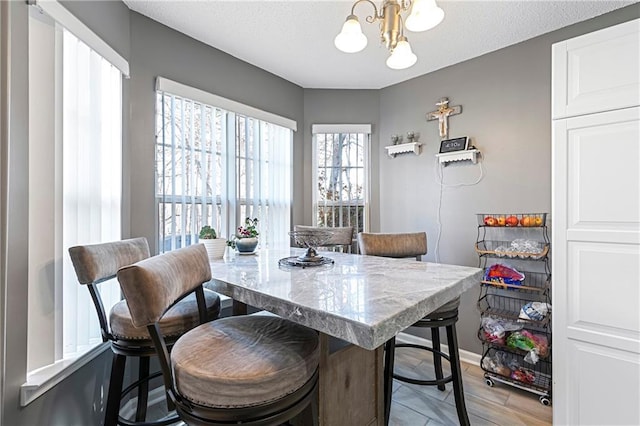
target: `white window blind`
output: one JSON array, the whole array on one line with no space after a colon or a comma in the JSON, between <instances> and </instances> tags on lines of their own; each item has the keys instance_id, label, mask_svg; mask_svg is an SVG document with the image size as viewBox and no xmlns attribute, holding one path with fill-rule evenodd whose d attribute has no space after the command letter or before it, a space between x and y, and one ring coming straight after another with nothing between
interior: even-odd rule
<instances>
[{"instance_id":1,"label":"white window blind","mask_svg":"<svg viewBox=\"0 0 640 426\"><path fill-rule=\"evenodd\" d=\"M352 226L356 232L368 231L369 186L369 153L371 126L366 124L345 125L312 125L313 139L313 189L314 225L332 227Z\"/></svg>"},{"instance_id":2,"label":"white window blind","mask_svg":"<svg viewBox=\"0 0 640 426\"><path fill-rule=\"evenodd\" d=\"M158 207L158 239L159 251L163 252L195 243L201 227L206 224L215 228L222 237L230 238L246 217L258 217L261 247L288 242L288 233L290 229L292 129L205 103L203 99L216 100L215 95L206 96L206 92L195 89L187 90L188 86L157 85L162 88L173 87L182 94L177 94L159 90L157 95L156 192ZM184 93L197 95L197 99L186 98Z\"/></svg>"},{"instance_id":3,"label":"white window blind","mask_svg":"<svg viewBox=\"0 0 640 426\"><path fill-rule=\"evenodd\" d=\"M122 76L119 70L70 33L65 30L63 48L63 125L62 240L63 254L62 258L63 312L63 357L75 356L102 341L96 313L88 291L84 286L79 285L68 254L68 248L74 245L114 241L121 239L121 178L122 172L121 149L122 125L121 82ZM119 284L113 280L100 285L101 296L107 312L120 298Z\"/></svg>"},{"instance_id":4,"label":"white window blind","mask_svg":"<svg viewBox=\"0 0 640 426\"><path fill-rule=\"evenodd\" d=\"M97 243L121 239L121 206L122 74L119 69L93 50L84 42L42 13L31 7L29 25L29 78L30 96L29 126L30 130L29 145L29 309L27 381L22 387L21 404L26 404L57 382L62 375L61 370L71 365L90 349L102 342L97 316L87 289L79 284L69 258L68 248L73 245ZM114 281L100 284L100 290L107 312L120 298L119 285Z\"/></svg>"}]
</instances>

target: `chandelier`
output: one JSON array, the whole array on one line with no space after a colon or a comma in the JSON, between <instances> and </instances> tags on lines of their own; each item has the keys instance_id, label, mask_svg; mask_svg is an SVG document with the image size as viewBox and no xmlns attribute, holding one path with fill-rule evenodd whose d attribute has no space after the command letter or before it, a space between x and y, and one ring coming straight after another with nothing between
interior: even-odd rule
<instances>
[{"instance_id":1,"label":"chandelier","mask_svg":"<svg viewBox=\"0 0 640 426\"><path fill-rule=\"evenodd\" d=\"M374 14L366 17L366 22L371 23L380 21L381 40L390 51L390 55L386 62L387 66L393 69L404 69L410 67L416 63L417 57L412 51L407 38L404 34L404 29L414 32L421 32L432 28L439 24L444 18L444 11L436 4L435 0L385 0L380 9L370 0L356 0L351 9L351 14L347 17L340 33L335 37L334 44L340 50L347 53L354 53L363 50L367 44L367 37L363 34L358 18L354 13L355 8L359 3L366 2L373 6ZM410 9L412 10L404 21L401 13Z\"/></svg>"}]
</instances>

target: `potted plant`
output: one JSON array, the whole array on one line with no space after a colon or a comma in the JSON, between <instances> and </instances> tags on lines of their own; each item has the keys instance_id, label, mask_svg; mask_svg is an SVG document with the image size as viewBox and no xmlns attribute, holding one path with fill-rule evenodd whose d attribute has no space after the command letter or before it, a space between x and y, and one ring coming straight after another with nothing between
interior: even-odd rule
<instances>
[{"instance_id":1,"label":"potted plant","mask_svg":"<svg viewBox=\"0 0 640 426\"><path fill-rule=\"evenodd\" d=\"M219 259L223 258L224 253L226 245L226 240L222 238L217 238L217 234L215 230L210 225L206 225L201 228L199 235L199 241L204 244L210 259L211 260Z\"/></svg>"},{"instance_id":2,"label":"potted plant","mask_svg":"<svg viewBox=\"0 0 640 426\"><path fill-rule=\"evenodd\" d=\"M259 233L257 229L258 222L258 218L250 218L248 216L245 220L244 225L237 228L237 232L233 241L231 241L229 245L236 248L239 253L253 253L257 246Z\"/></svg>"}]
</instances>

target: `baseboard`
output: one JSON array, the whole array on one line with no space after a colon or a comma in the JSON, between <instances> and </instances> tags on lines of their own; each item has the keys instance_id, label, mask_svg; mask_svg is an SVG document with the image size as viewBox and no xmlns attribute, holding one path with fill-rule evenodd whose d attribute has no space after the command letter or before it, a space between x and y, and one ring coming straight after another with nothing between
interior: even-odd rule
<instances>
[{"instance_id":1,"label":"baseboard","mask_svg":"<svg viewBox=\"0 0 640 426\"><path fill-rule=\"evenodd\" d=\"M403 332L402 332L395 338L398 342L414 344L426 346L431 346L431 342L430 340ZM480 367L481 359L482 355L461 349L459 349L459 353L460 359L463 362L475 365ZM442 351L448 354L448 346L444 344L441 344Z\"/></svg>"}]
</instances>

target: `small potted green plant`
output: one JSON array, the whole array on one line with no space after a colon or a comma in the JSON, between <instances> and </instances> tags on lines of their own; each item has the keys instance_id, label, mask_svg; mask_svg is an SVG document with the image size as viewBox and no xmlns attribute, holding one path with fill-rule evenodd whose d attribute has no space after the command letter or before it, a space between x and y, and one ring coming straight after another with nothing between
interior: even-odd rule
<instances>
[{"instance_id":1,"label":"small potted green plant","mask_svg":"<svg viewBox=\"0 0 640 426\"><path fill-rule=\"evenodd\" d=\"M257 227L259 221L258 218L251 218L247 217L245 220L244 225L237 228L237 232L233 241L231 241L229 245L236 248L239 253L244 254L249 254L254 252L258 244L258 237L259 233Z\"/></svg>"},{"instance_id":2,"label":"small potted green plant","mask_svg":"<svg viewBox=\"0 0 640 426\"><path fill-rule=\"evenodd\" d=\"M208 255L211 260L219 259L223 258L224 253L226 245L226 240L223 238L217 238L217 234L215 230L210 225L206 225L201 228L199 235L199 241L204 244L207 251Z\"/></svg>"}]
</instances>

